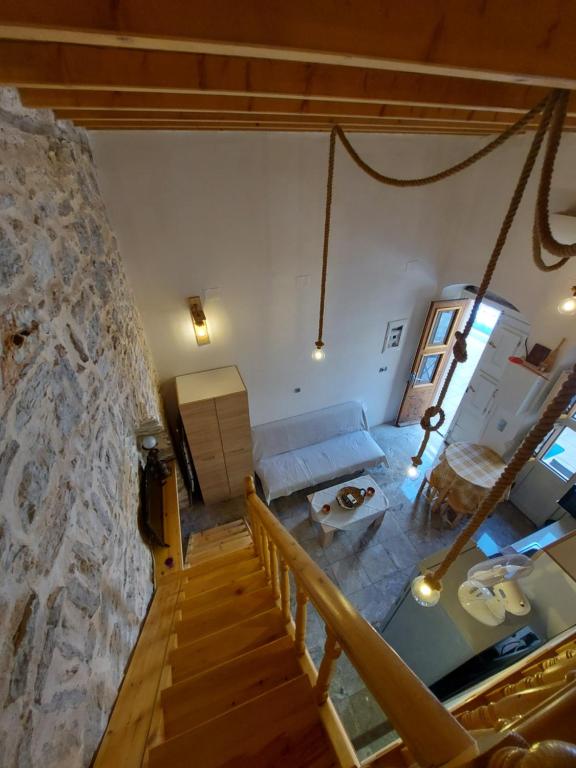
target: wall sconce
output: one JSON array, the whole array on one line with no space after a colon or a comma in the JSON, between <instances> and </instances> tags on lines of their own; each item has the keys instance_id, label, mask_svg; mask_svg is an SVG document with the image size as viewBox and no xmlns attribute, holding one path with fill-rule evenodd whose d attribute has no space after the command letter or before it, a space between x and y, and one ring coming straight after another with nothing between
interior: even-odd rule
<instances>
[{"instance_id":1,"label":"wall sconce","mask_svg":"<svg viewBox=\"0 0 576 768\"><path fill-rule=\"evenodd\" d=\"M210 340L205 313L204 313L200 297L195 296L188 299L196 340L199 346L205 345L210 343Z\"/></svg>"}]
</instances>

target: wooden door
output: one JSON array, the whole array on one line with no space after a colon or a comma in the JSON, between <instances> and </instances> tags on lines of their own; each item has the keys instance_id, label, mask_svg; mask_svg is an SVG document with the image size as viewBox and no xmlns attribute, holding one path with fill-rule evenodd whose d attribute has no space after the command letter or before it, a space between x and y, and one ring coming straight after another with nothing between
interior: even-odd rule
<instances>
[{"instance_id":1,"label":"wooden door","mask_svg":"<svg viewBox=\"0 0 576 768\"><path fill-rule=\"evenodd\" d=\"M181 414L204 502L211 503L229 498L230 493L215 402L213 399L209 399L190 403L186 403L180 406Z\"/></svg>"},{"instance_id":2,"label":"wooden door","mask_svg":"<svg viewBox=\"0 0 576 768\"><path fill-rule=\"evenodd\" d=\"M455 332L463 326L472 301L467 299L432 301L426 320L418 348L396 422L398 426L416 423L421 419L427 407L432 404L450 358L455 339Z\"/></svg>"},{"instance_id":3,"label":"wooden door","mask_svg":"<svg viewBox=\"0 0 576 768\"><path fill-rule=\"evenodd\" d=\"M490 445L490 441L486 443L484 435L487 429L494 426L493 417L504 403L501 388L501 380L509 365L508 358L512 355L523 355L529 327L525 321L502 313L498 319L460 403L446 436L446 442L479 442ZM516 414L527 394L523 388L508 393L506 405L508 413L505 420L510 421L510 416ZM503 449L499 446L491 445L498 453ZM501 435L501 430L496 433Z\"/></svg>"},{"instance_id":4,"label":"wooden door","mask_svg":"<svg viewBox=\"0 0 576 768\"><path fill-rule=\"evenodd\" d=\"M244 490L244 478L253 472L251 441L251 433L247 392L239 392L234 394L216 398L216 409L218 416L221 437L231 496L241 495Z\"/></svg>"}]
</instances>

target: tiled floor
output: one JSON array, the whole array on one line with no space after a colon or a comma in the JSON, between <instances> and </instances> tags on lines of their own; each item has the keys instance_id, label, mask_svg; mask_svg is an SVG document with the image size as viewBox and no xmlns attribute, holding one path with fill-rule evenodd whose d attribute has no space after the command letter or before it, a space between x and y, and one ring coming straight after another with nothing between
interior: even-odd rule
<instances>
[{"instance_id":1,"label":"tiled floor","mask_svg":"<svg viewBox=\"0 0 576 768\"><path fill-rule=\"evenodd\" d=\"M325 549L319 544L316 524L310 525L306 496L310 489L272 502L271 509L307 552L350 599L366 619L378 629L409 582L420 560L451 544L459 530L444 528L438 519L431 519L427 505L422 499L414 502L420 481L408 480L404 474L411 457L417 450L422 434L420 426L399 428L391 425L382 425L371 431L385 452L390 466L369 470L389 499L390 507L380 528L376 531L365 526L336 533L332 544ZM386 742L382 726L383 716L346 658L340 658L331 690L332 698L356 747L363 757ZM479 534L496 548L505 546L529 534L535 527L512 505L504 502L481 528ZM180 509L185 541L191 532L211 527L242 516L244 509L243 499L239 498L206 507L201 504ZM325 636L323 624L314 609L310 607L307 630L307 643L314 661L320 663ZM432 437L424 458L424 468L431 465L442 446L438 438Z\"/></svg>"}]
</instances>

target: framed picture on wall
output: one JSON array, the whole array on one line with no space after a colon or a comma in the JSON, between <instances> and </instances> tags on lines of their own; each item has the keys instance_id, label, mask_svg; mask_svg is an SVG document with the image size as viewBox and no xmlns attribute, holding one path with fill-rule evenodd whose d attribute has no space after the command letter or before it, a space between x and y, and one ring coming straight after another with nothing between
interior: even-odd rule
<instances>
[{"instance_id":1,"label":"framed picture on wall","mask_svg":"<svg viewBox=\"0 0 576 768\"><path fill-rule=\"evenodd\" d=\"M387 324L383 348L382 352L390 350L399 349L402 345L405 333L405 329L407 324L407 319L403 319L399 320L389 321Z\"/></svg>"}]
</instances>

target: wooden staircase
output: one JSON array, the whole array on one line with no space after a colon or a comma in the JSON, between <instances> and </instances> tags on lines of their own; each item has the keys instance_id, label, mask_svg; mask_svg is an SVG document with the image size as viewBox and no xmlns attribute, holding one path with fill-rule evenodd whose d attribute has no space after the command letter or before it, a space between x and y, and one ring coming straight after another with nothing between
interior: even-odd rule
<instances>
[{"instance_id":1,"label":"wooden staircase","mask_svg":"<svg viewBox=\"0 0 576 768\"><path fill-rule=\"evenodd\" d=\"M511 768L531 768L538 763L552 768L576 765L573 725L576 708L576 641L573 629L483 685L447 710L374 630L257 497L251 477L246 480L246 507L250 528L242 519L195 535L190 540L186 557L173 558L170 549L156 552L156 590L92 768L221 768L307 768L378 768L464 766L479 768ZM331 677L343 652L401 738L360 763L329 696ZM307 604L313 605L326 626L326 644L318 671L306 649ZM296 611L293 618L291 590L295 590Z\"/></svg>"},{"instance_id":2,"label":"wooden staircase","mask_svg":"<svg viewBox=\"0 0 576 768\"><path fill-rule=\"evenodd\" d=\"M311 766L321 768L340 765L320 717L310 681L300 662L296 647L254 547L251 535L243 521L237 521L191 536L172 631L172 650L168 653L162 678L168 682L159 695L163 729L158 729L157 742L148 752L149 768L176 768L193 765L211 768L222 766Z\"/></svg>"}]
</instances>

